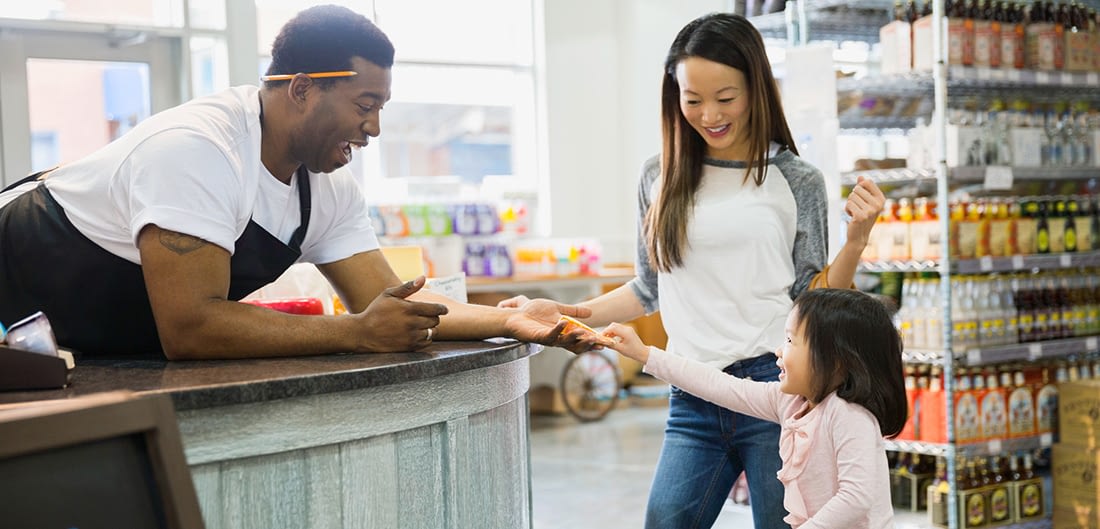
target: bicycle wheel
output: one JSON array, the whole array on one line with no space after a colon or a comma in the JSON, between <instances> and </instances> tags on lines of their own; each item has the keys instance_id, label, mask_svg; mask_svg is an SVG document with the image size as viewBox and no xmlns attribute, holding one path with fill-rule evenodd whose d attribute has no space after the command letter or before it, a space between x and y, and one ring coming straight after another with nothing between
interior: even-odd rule
<instances>
[{"instance_id":1,"label":"bicycle wheel","mask_svg":"<svg viewBox=\"0 0 1100 529\"><path fill-rule=\"evenodd\" d=\"M616 405L622 385L621 378L618 368L612 360L598 351L590 351L575 356L568 361L561 375L560 388L565 407L570 414L582 421L592 421L601 419Z\"/></svg>"}]
</instances>

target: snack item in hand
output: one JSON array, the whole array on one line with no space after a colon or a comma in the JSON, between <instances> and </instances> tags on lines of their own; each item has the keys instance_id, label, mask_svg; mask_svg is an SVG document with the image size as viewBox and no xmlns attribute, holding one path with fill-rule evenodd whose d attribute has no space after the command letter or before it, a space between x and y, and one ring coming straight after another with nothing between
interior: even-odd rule
<instances>
[{"instance_id":1,"label":"snack item in hand","mask_svg":"<svg viewBox=\"0 0 1100 529\"><path fill-rule=\"evenodd\" d=\"M559 321L567 322L560 334L567 334L574 330L579 329L591 334L595 339L595 343L605 346L610 346L616 342L608 337L603 335L591 327L576 319L562 314Z\"/></svg>"},{"instance_id":2,"label":"snack item in hand","mask_svg":"<svg viewBox=\"0 0 1100 529\"><path fill-rule=\"evenodd\" d=\"M596 330L576 319L562 314L560 321L565 321L566 324L562 331L562 334L566 334L578 328L595 334L599 334Z\"/></svg>"}]
</instances>

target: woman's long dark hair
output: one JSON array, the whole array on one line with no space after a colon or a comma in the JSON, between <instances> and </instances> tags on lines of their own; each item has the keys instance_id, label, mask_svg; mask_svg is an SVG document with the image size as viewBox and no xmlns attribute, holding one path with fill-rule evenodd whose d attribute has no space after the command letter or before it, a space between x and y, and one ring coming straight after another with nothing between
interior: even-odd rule
<instances>
[{"instance_id":1,"label":"woman's long dark hair","mask_svg":"<svg viewBox=\"0 0 1100 529\"><path fill-rule=\"evenodd\" d=\"M844 400L866 407L877 419L884 437L893 437L900 433L907 418L907 400L903 380L902 343L889 311L883 303L866 294L854 290L834 289L815 289L806 291L795 300L794 304L798 320L809 347L811 364L814 375L811 401L819 402L834 390Z\"/></svg>"},{"instance_id":2,"label":"woman's long dark hair","mask_svg":"<svg viewBox=\"0 0 1100 529\"><path fill-rule=\"evenodd\" d=\"M749 144L746 179L750 174L758 187L763 183L767 169L770 141L798 154L784 115L777 85L773 76L761 36L748 20L737 14L715 13L695 19L682 28L671 45L664 66L661 102L662 142L660 194L646 215L645 231L650 261L661 271L670 271L673 267L682 265L687 223L701 179L706 142L684 118L680 106L680 89L676 74L677 65L686 58L697 57L729 66L742 72L746 80L746 96L748 100L747 139Z\"/></svg>"}]
</instances>

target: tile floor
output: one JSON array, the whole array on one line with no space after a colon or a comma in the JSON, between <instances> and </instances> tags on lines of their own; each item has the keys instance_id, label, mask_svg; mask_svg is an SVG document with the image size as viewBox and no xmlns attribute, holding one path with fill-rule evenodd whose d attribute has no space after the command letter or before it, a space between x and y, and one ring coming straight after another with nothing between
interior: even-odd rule
<instances>
[{"instance_id":1,"label":"tile floor","mask_svg":"<svg viewBox=\"0 0 1100 529\"><path fill-rule=\"evenodd\" d=\"M613 410L601 421L581 424L569 416L532 416L530 443L531 447L533 529L600 529L641 528L651 480L661 444L667 408L626 407ZM748 507L727 502L713 529L752 528L751 513ZM910 529L928 526L926 513L896 514L895 521L898 529Z\"/></svg>"}]
</instances>

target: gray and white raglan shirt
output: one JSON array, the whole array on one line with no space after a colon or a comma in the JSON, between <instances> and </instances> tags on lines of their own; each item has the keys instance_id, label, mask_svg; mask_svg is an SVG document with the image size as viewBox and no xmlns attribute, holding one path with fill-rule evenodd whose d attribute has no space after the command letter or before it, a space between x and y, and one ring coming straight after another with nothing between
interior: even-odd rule
<instances>
[{"instance_id":1,"label":"gray and white raglan shirt","mask_svg":"<svg viewBox=\"0 0 1100 529\"><path fill-rule=\"evenodd\" d=\"M682 265L667 272L658 272L649 261L642 227L645 214L659 192L660 164L658 156L645 162L638 195L639 216L636 266L637 276L629 284L648 314L659 309L669 338L667 350L721 368L737 361L774 351L785 339L785 322L794 298L808 287L814 275L823 269L827 254L827 201L823 175L819 170L788 150L777 150L774 145L763 185L757 186L752 178L746 178L747 163L706 158L702 178L687 225L687 236Z\"/></svg>"}]
</instances>

